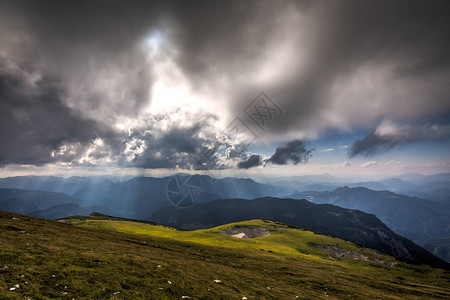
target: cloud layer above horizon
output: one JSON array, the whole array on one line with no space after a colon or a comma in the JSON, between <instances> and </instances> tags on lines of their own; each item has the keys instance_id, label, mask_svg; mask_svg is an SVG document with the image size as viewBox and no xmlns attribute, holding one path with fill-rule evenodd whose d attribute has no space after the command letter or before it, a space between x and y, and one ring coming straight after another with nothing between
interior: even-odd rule
<instances>
[{"instance_id":1,"label":"cloud layer above horizon","mask_svg":"<svg viewBox=\"0 0 450 300\"><path fill-rule=\"evenodd\" d=\"M278 165L306 163L314 153L306 143L321 138L329 132L347 133L366 132L365 137L355 138L347 159L373 156L413 143L438 143L450 139L450 26L449 1L352 1L1 1L0 9L0 166L17 165L113 166L152 169L217 169L262 167L268 164ZM261 91L266 92L283 113L261 126L256 126L246 113L246 108ZM242 136L228 134L229 124L238 117L250 128ZM272 154L266 156L249 149L252 144L273 145Z\"/></svg>"}]
</instances>

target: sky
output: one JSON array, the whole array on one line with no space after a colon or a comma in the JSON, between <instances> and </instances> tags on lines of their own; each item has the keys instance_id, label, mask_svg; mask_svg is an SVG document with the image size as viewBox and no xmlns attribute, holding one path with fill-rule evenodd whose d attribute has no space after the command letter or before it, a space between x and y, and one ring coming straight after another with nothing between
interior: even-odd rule
<instances>
[{"instance_id":1,"label":"sky","mask_svg":"<svg viewBox=\"0 0 450 300\"><path fill-rule=\"evenodd\" d=\"M436 174L450 171L450 32L450 1L370 1L268 1L63 1L2 1L0 6L0 177L35 174L165 174L182 171L215 174L295 175L329 173L335 175L397 175L405 173Z\"/></svg>"}]
</instances>

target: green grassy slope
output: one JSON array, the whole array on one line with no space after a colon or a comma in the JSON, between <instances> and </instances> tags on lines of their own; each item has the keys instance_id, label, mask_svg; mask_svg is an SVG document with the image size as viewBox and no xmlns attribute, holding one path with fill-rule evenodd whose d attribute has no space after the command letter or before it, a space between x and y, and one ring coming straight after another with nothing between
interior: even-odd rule
<instances>
[{"instance_id":1,"label":"green grassy slope","mask_svg":"<svg viewBox=\"0 0 450 300\"><path fill-rule=\"evenodd\" d=\"M4 212L0 212L0 299L47 299L52 298L73 299L181 299L183 295L193 299L261 299L328 298L383 298L387 299L450 298L449 274L445 271L424 266L413 266L402 263L397 267L347 258L335 259L311 246L311 244L329 244L374 255L371 251L341 240L283 226L278 224L256 220L227 226L263 226L272 234L267 237L243 240L220 234L226 226L193 232L178 231L165 227L142 223L114 220L71 219L68 224ZM389 257L381 255L383 260L394 261ZM20 287L10 291L17 283ZM218 284L213 280L222 280Z\"/></svg>"},{"instance_id":2,"label":"green grassy slope","mask_svg":"<svg viewBox=\"0 0 450 300\"><path fill-rule=\"evenodd\" d=\"M318 259L329 258L328 254L318 250L312 246L316 244L331 245L335 245L342 248L360 252L373 257L375 253L387 262L395 262L395 259L387 255L382 255L380 252L364 248L338 238L317 234L310 231L302 230L293 226L268 221L254 220L228 224L210 229L190 231L182 231L163 226L129 221L105 220L101 218L87 218L79 219L74 217L67 219L73 224L85 227L94 228L105 229L127 233L148 235L158 237L162 237L180 241L199 243L205 245L239 249L242 250L260 250L271 252L275 254L297 257L307 257L311 259ZM258 238L246 239L242 239L223 234L224 230L230 227L259 227L267 229L270 233L270 236Z\"/></svg>"}]
</instances>

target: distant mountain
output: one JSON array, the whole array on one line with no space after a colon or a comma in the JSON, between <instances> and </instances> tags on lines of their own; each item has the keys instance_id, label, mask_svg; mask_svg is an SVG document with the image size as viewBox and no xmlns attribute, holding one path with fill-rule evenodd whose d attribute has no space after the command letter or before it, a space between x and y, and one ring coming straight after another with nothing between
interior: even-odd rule
<instances>
[{"instance_id":1,"label":"distant mountain","mask_svg":"<svg viewBox=\"0 0 450 300\"><path fill-rule=\"evenodd\" d=\"M351 183L347 184L347 186L352 187L361 187L370 189L375 190L391 190L391 187L381 182L373 181L369 181L367 182L361 182Z\"/></svg>"},{"instance_id":2,"label":"distant mountain","mask_svg":"<svg viewBox=\"0 0 450 300\"><path fill-rule=\"evenodd\" d=\"M434 201L443 201L442 197L436 195L436 191L446 189L450 186L450 180L444 180L447 176L439 174L435 176L430 176L420 175L421 180L409 181L402 179L396 177L377 181L353 182L342 184L339 186L359 187L363 187L378 191L389 191L414 197L418 197ZM301 184L297 189L297 191L306 191ZM332 191L334 189L328 189L328 191ZM409 179L409 176L405 177ZM320 191L326 191L325 189ZM449 195L447 192L447 198Z\"/></svg>"},{"instance_id":3,"label":"distant mountain","mask_svg":"<svg viewBox=\"0 0 450 300\"><path fill-rule=\"evenodd\" d=\"M415 173L406 173L408 174L404 174L396 176L396 178L399 178L406 181L412 182L416 182L422 180L428 176L426 175Z\"/></svg>"},{"instance_id":4,"label":"distant mountain","mask_svg":"<svg viewBox=\"0 0 450 300\"><path fill-rule=\"evenodd\" d=\"M415 197L411 197L394 193L387 191L374 191L363 187L356 188L342 187L330 192L297 192L288 197L299 199L307 199L312 202L318 204L327 203L350 209L357 209L365 212L374 214L390 228L396 232L414 241L427 240L431 238L436 241L436 238L450 237L450 203L446 205L445 203L433 202ZM441 256L444 260L449 260L450 256Z\"/></svg>"},{"instance_id":5,"label":"distant mountain","mask_svg":"<svg viewBox=\"0 0 450 300\"><path fill-rule=\"evenodd\" d=\"M284 189L294 191L330 191L335 189L340 186L339 185L331 183L326 182L320 183L302 182L302 181L295 179L287 179L285 180L278 180L271 182L271 184Z\"/></svg>"},{"instance_id":6,"label":"distant mountain","mask_svg":"<svg viewBox=\"0 0 450 300\"><path fill-rule=\"evenodd\" d=\"M331 205L317 205L305 200L283 199L266 197L249 201L242 199L223 199L196 205L188 209L181 209L173 207L164 208L147 218L150 221L190 230L204 228L209 228L229 223L255 219L262 219L290 224L318 233L337 237L383 251L401 260L417 263L424 263L436 266L447 266L444 262L407 239L398 235L391 230L378 219L374 215L355 210L350 210Z\"/></svg>"},{"instance_id":7,"label":"distant mountain","mask_svg":"<svg viewBox=\"0 0 450 300\"><path fill-rule=\"evenodd\" d=\"M394 177L410 183L418 184L429 183L439 181L450 181L450 173L442 173L431 175L426 175L415 173L408 173L406 174L398 175Z\"/></svg>"},{"instance_id":8,"label":"distant mountain","mask_svg":"<svg viewBox=\"0 0 450 300\"><path fill-rule=\"evenodd\" d=\"M56 205L46 209L30 212L29 215L49 219L57 219L65 217L73 216L78 215L88 215L94 212L98 212L114 216L118 214L106 207L100 206L80 207L79 205L72 203Z\"/></svg>"},{"instance_id":9,"label":"distant mountain","mask_svg":"<svg viewBox=\"0 0 450 300\"><path fill-rule=\"evenodd\" d=\"M95 178L77 177L64 178L52 176L18 176L14 177L0 178L0 188L12 188L17 189L36 190L52 192L58 192L73 196L77 191L85 186L88 182L92 182Z\"/></svg>"},{"instance_id":10,"label":"distant mountain","mask_svg":"<svg viewBox=\"0 0 450 300\"><path fill-rule=\"evenodd\" d=\"M3 210L17 213L28 214L34 211L47 209L53 206L71 203L77 203L79 200L68 195L60 193L17 189L6 189L0 188L0 210Z\"/></svg>"},{"instance_id":11,"label":"distant mountain","mask_svg":"<svg viewBox=\"0 0 450 300\"><path fill-rule=\"evenodd\" d=\"M322 174L312 175L294 176L290 177L291 178L301 182L310 183L314 183L333 182L331 183L341 182L342 180L330 174L326 173Z\"/></svg>"},{"instance_id":12,"label":"distant mountain","mask_svg":"<svg viewBox=\"0 0 450 300\"><path fill-rule=\"evenodd\" d=\"M411 173L411 174L402 175L398 176L397 177L406 181L412 182L415 183L427 183L443 181L450 182L450 173L443 173L431 175L424 175Z\"/></svg>"},{"instance_id":13,"label":"distant mountain","mask_svg":"<svg viewBox=\"0 0 450 300\"><path fill-rule=\"evenodd\" d=\"M394 192L409 191L413 191L417 189L418 189L418 184L408 182L399 178L392 178L388 179L377 181L381 184L385 185L388 188L385 190L389 190Z\"/></svg>"},{"instance_id":14,"label":"distant mountain","mask_svg":"<svg viewBox=\"0 0 450 300\"><path fill-rule=\"evenodd\" d=\"M378 191L385 190L414 197L418 197L429 200L436 201L446 201L450 199L450 193L443 195L440 191L448 189L450 185L450 173L446 173L431 175L424 175L412 173L379 180L363 181L359 181L349 178L345 179L337 178L327 174L304 176L293 176L282 178L261 179L261 182L267 183L288 189L293 189L300 192L309 191L331 191L341 186L358 187L363 187Z\"/></svg>"},{"instance_id":15,"label":"distant mountain","mask_svg":"<svg viewBox=\"0 0 450 300\"><path fill-rule=\"evenodd\" d=\"M125 177L109 176L92 176L86 177L74 176L66 178L53 176L16 176L12 177L0 178L0 188L10 188L32 190L36 190L54 192L58 192L73 196L77 192L92 185L103 185L120 181L122 179L130 180L129 176Z\"/></svg>"},{"instance_id":16,"label":"distant mountain","mask_svg":"<svg viewBox=\"0 0 450 300\"><path fill-rule=\"evenodd\" d=\"M49 176L21 176L0 179L0 187L31 190L37 190L51 192L61 192L79 199L67 201L86 207L97 205L107 207L124 217L137 219L141 219L165 206L171 205L168 198L168 184L173 176L160 178L150 177L137 177L124 181L113 181L104 177L76 177L64 178ZM215 179L206 175L193 175L192 177L198 183L201 194L197 202L201 203L223 198L238 198L251 199L266 196L281 196L294 191L292 189L259 183L249 178L229 178ZM40 207L31 207L20 210L20 204L16 201L14 205L15 212L25 213L43 209ZM183 174L176 174L175 176L182 181L191 175Z\"/></svg>"},{"instance_id":17,"label":"distant mountain","mask_svg":"<svg viewBox=\"0 0 450 300\"><path fill-rule=\"evenodd\" d=\"M384 189L386 190L411 196L415 196L429 200L436 201L445 201L449 199L450 194L448 192L443 198L439 190L448 190L450 185L450 173L442 173L440 174L431 175L409 174L403 175L379 181L377 182L385 184L388 188Z\"/></svg>"},{"instance_id":18,"label":"distant mountain","mask_svg":"<svg viewBox=\"0 0 450 300\"><path fill-rule=\"evenodd\" d=\"M142 219L166 206L171 206L168 197L169 182L172 177L157 178L151 177L137 177L124 182L93 184L75 193L76 198L82 199L81 204L86 206L95 205L99 205L106 206L118 212L123 217L138 219ZM240 198L251 199L266 196L281 196L288 190L268 185L259 183L247 178L231 178L215 179L209 176L203 175L193 175L192 178L196 181L201 192L198 202L201 203L223 198ZM182 182L191 175L177 174L177 178Z\"/></svg>"}]
</instances>

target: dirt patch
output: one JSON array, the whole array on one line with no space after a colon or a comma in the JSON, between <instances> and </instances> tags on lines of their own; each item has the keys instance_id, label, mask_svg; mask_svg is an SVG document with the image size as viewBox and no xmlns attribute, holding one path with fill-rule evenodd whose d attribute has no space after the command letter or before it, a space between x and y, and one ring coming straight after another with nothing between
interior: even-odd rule
<instances>
[{"instance_id":1,"label":"dirt patch","mask_svg":"<svg viewBox=\"0 0 450 300\"><path fill-rule=\"evenodd\" d=\"M222 233L223 234L231 236L238 238L246 239L250 238L254 238L270 236L270 232L265 228L258 226L233 226L225 229Z\"/></svg>"},{"instance_id":2,"label":"dirt patch","mask_svg":"<svg viewBox=\"0 0 450 300\"><path fill-rule=\"evenodd\" d=\"M392 267L396 267L397 263L386 262L377 257L364 254L357 251L349 250L338 246L332 245L311 245L315 248L324 252L328 253L331 257L335 258L339 258L343 257L366 261L380 264L385 265ZM379 254L373 251L376 256L379 256Z\"/></svg>"}]
</instances>

